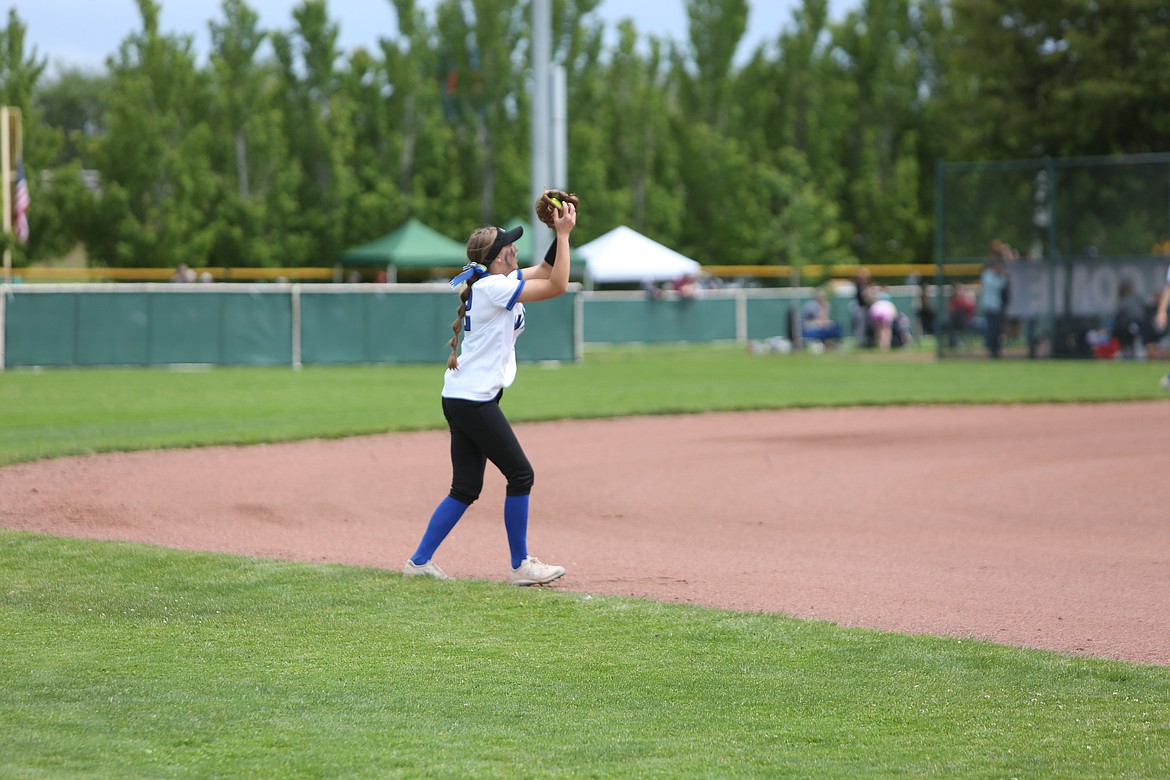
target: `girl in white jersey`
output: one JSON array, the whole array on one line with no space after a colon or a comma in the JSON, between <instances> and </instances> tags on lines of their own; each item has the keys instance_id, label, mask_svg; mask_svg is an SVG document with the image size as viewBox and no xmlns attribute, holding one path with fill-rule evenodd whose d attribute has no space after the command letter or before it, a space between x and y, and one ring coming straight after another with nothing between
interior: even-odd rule
<instances>
[{"instance_id":1,"label":"girl in white jersey","mask_svg":"<svg viewBox=\"0 0 1170 780\"><path fill-rule=\"evenodd\" d=\"M556 245L539 265L519 270L515 242L523 233L523 228L482 227L467 240L468 264L452 282L453 288L465 283L461 294L442 395L442 408L450 429L453 478L449 494L435 509L417 549L405 565L404 574L450 579L430 558L468 508L480 495L487 461L491 461L507 479L504 521L511 558L510 582L521 586L546 584L566 574L564 567L545 564L527 553L528 498L534 481L533 469L499 405L504 389L512 384L516 374L515 342L525 327L524 304L554 298L567 291L570 262L568 238L576 222L576 208L569 202L555 216ZM460 332L464 333L461 352L456 356Z\"/></svg>"}]
</instances>

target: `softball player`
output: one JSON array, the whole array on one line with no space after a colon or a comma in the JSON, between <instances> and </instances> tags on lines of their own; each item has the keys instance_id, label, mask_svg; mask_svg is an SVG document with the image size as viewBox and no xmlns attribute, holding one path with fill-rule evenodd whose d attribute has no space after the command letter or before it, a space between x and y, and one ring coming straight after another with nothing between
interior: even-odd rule
<instances>
[{"instance_id":1,"label":"softball player","mask_svg":"<svg viewBox=\"0 0 1170 780\"><path fill-rule=\"evenodd\" d=\"M519 270L515 242L523 233L523 228L478 228L467 240L468 265L451 282L453 288L463 285L442 393L442 408L451 433L450 446L453 475L450 491L433 513L418 548L404 566L404 575L451 579L431 559L441 543L480 494L488 459L507 479L504 522L511 558L510 581L519 586L547 584L566 574L564 567L546 564L528 554L526 539L533 469L499 405L504 389L512 384L516 374L515 342L526 326L524 304L554 298L566 292L570 267L569 236L576 222L576 208L568 202L555 216L556 248L537 266ZM460 332L464 333L461 351L456 355Z\"/></svg>"}]
</instances>

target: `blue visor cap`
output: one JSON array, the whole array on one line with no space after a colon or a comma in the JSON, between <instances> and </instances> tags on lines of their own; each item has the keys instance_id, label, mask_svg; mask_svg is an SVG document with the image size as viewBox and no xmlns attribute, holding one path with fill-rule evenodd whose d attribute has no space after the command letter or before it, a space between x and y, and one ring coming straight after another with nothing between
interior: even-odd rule
<instances>
[{"instance_id":1,"label":"blue visor cap","mask_svg":"<svg viewBox=\"0 0 1170 780\"><path fill-rule=\"evenodd\" d=\"M484 260L484 265L488 265L495 260L504 247L514 243L522 236L524 231L522 226L516 226L510 230L506 230L500 227L496 227L497 235Z\"/></svg>"}]
</instances>

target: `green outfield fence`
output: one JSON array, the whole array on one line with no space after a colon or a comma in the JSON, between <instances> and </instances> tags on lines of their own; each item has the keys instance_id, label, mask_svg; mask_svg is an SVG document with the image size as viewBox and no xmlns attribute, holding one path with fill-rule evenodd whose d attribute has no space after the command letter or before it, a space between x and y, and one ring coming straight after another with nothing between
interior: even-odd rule
<instances>
[{"instance_id":1,"label":"green outfield fence","mask_svg":"<svg viewBox=\"0 0 1170 780\"><path fill-rule=\"evenodd\" d=\"M935 309L943 314L939 356L981 350L977 333L953 339L946 316L952 268L986 260L993 239L1013 248L1006 264L1013 294L1007 309L1009 350L1034 356L1094 357L1093 343L1109 334L1118 308L1119 290L1127 281L1151 308L1164 282L1170 255L1170 153L968 162L941 162L936 165L935 234L936 284Z\"/></svg>"},{"instance_id":2,"label":"green outfield fence","mask_svg":"<svg viewBox=\"0 0 1170 780\"><path fill-rule=\"evenodd\" d=\"M450 352L447 343L457 303L447 284L295 284L217 285L197 284L9 285L0 296L0 368L129 365L287 365L444 362ZM529 307L525 335L518 343L518 358L525 361L573 361L582 358L584 343L610 344L735 341L794 337L794 318L813 292L810 288L708 290L696 299L680 299L670 293L655 301L638 292L585 292L574 284L568 295ZM891 295L902 312L913 312L917 287L893 287ZM831 300L832 316L849 332L848 296L843 293Z\"/></svg>"}]
</instances>

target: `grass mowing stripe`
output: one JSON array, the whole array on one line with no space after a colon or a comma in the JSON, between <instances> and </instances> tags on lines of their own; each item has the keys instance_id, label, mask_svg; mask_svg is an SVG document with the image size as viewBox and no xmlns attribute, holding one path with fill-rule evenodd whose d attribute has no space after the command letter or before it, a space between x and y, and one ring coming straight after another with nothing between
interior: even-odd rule
<instances>
[{"instance_id":1,"label":"grass mowing stripe","mask_svg":"<svg viewBox=\"0 0 1170 780\"><path fill-rule=\"evenodd\" d=\"M1170 670L957 640L895 635L780 617L464 581L443 583L373 569L300 564L0 531L0 639L9 651L0 676L0 775L57 777L240 776L321 777L610 777L938 776L1155 777L1170 773Z\"/></svg>"},{"instance_id":2,"label":"grass mowing stripe","mask_svg":"<svg viewBox=\"0 0 1170 780\"><path fill-rule=\"evenodd\" d=\"M506 392L505 405L514 421L713 411L825 406L927 403L1028 403L1151 399L1165 395L1157 383L1162 366L1130 361L936 361L920 353L753 356L731 344L590 349L584 362L557 366L523 365L520 381ZM149 369L96 369L0 373L0 406L17 412L0 418L0 465L48 457L104 451L279 441L444 427L438 401L442 377L440 365L317 367L296 371L285 368L222 368L196 373Z\"/></svg>"}]
</instances>

